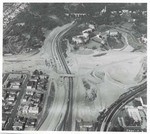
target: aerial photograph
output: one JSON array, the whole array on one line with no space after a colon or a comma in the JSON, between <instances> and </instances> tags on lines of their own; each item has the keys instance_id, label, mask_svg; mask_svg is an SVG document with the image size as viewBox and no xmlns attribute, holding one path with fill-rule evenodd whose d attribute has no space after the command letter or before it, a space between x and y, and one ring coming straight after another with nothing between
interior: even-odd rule
<instances>
[{"instance_id":1,"label":"aerial photograph","mask_svg":"<svg viewBox=\"0 0 150 134\"><path fill-rule=\"evenodd\" d=\"M16 2L13 3L3 2L3 14L2 67L2 106L1 131L74 131L125 132L147 132L147 3L68 3L34 3L26 2L22 3Z\"/></svg>"}]
</instances>

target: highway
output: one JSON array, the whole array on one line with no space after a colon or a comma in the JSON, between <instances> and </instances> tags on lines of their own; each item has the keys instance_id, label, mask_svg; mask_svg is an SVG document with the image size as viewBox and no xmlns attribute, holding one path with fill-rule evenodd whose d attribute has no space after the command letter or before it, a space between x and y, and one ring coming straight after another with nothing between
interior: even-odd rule
<instances>
[{"instance_id":1,"label":"highway","mask_svg":"<svg viewBox=\"0 0 150 134\"><path fill-rule=\"evenodd\" d=\"M39 130L66 130L71 131L72 123L72 116L73 92L73 78L69 78L67 79L63 81L65 82L64 85L66 82L66 86L68 83L68 79L69 79L69 87L66 88L68 89L63 89L63 87L59 87L55 85L56 91L54 101L49 111L49 114L43 123ZM60 31L61 32L56 33L52 41L51 40L51 45L48 46L52 53L52 56L55 62L56 67L55 70L58 73L64 73L71 74L71 73L67 65L64 57L61 50L60 42L63 37L64 34L73 27L75 23L74 22L70 24L62 27Z\"/></svg>"},{"instance_id":2,"label":"highway","mask_svg":"<svg viewBox=\"0 0 150 134\"><path fill-rule=\"evenodd\" d=\"M69 79L69 86L68 95L67 108L66 113L64 119L62 123L62 127L61 129L65 131L71 131L72 127L72 113L73 97L73 79L71 76ZM57 45L56 43L58 52L59 59L63 65L63 67L65 70L67 74L71 74L71 72L68 67L66 62L62 51L61 46L59 46L60 44L61 39L62 37L63 39L63 35L73 27L76 23L77 22L73 22L73 25L70 27L64 32L62 34L61 38L60 37L58 41L57 39Z\"/></svg>"},{"instance_id":3,"label":"highway","mask_svg":"<svg viewBox=\"0 0 150 134\"><path fill-rule=\"evenodd\" d=\"M139 95L142 92L147 90L147 81L142 84L138 86L133 87L129 92L130 93L127 93L119 98L118 100L109 107L107 111L104 112L105 117L103 119L99 127L99 130L102 131L108 131L109 127L111 123L111 121L118 111L124 106L128 103L135 98L135 96Z\"/></svg>"}]
</instances>

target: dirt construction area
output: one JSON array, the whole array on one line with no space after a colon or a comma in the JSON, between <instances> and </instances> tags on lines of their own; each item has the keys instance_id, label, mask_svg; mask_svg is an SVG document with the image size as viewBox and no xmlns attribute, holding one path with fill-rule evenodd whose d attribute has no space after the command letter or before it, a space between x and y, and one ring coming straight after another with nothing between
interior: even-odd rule
<instances>
[{"instance_id":1,"label":"dirt construction area","mask_svg":"<svg viewBox=\"0 0 150 134\"><path fill-rule=\"evenodd\" d=\"M89 53L89 55L85 55L83 49L83 54L79 53L78 54L70 53L69 54L67 58L67 62L71 72L76 74L75 92L76 98L76 102L74 103L74 107L76 107L76 119L79 120L83 119L85 121L95 121L99 114L99 112L108 107L119 98L119 96L128 90L128 88L137 85L142 82L142 71L144 59L146 56L146 54L139 52L134 52L136 53L131 52L126 49L125 51L114 51L116 50L109 51L104 55L96 57L92 56L100 52L96 51L98 50L93 50L93 53Z\"/></svg>"}]
</instances>

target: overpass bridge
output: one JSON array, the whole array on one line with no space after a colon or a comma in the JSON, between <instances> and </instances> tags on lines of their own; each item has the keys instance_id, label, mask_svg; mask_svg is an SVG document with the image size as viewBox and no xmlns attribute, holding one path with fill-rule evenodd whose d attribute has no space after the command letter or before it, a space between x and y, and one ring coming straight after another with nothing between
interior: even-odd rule
<instances>
[{"instance_id":1,"label":"overpass bridge","mask_svg":"<svg viewBox=\"0 0 150 134\"><path fill-rule=\"evenodd\" d=\"M60 77L70 77L74 78L75 76L75 74L59 74Z\"/></svg>"}]
</instances>

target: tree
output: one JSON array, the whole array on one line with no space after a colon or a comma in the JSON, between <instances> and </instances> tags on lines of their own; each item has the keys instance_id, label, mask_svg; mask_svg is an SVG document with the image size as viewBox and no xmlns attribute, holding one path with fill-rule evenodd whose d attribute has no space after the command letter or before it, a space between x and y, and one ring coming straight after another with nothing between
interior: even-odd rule
<instances>
[{"instance_id":1,"label":"tree","mask_svg":"<svg viewBox=\"0 0 150 134\"><path fill-rule=\"evenodd\" d=\"M78 44L77 46L76 44L73 48L75 49L73 50L78 50L79 48Z\"/></svg>"},{"instance_id":2,"label":"tree","mask_svg":"<svg viewBox=\"0 0 150 134\"><path fill-rule=\"evenodd\" d=\"M122 36L122 35L119 31L118 33L118 39L120 40Z\"/></svg>"},{"instance_id":3,"label":"tree","mask_svg":"<svg viewBox=\"0 0 150 134\"><path fill-rule=\"evenodd\" d=\"M41 75L43 75L43 72L41 71L38 73Z\"/></svg>"},{"instance_id":4,"label":"tree","mask_svg":"<svg viewBox=\"0 0 150 134\"><path fill-rule=\"evenodd\" d=\"M93 51L94 50L98 48L95 46L92 47Z\"/></svg>"},{"instance_id":5,"label":"tree","mask_svg":"<svg viewBox=\"0 0 150 134\"><path fill-rule=\"evenodd\" d=\"M36 69L33 73L33 75L39 75L40 74L38 70Z\"/></svg>"}]
</instances>

